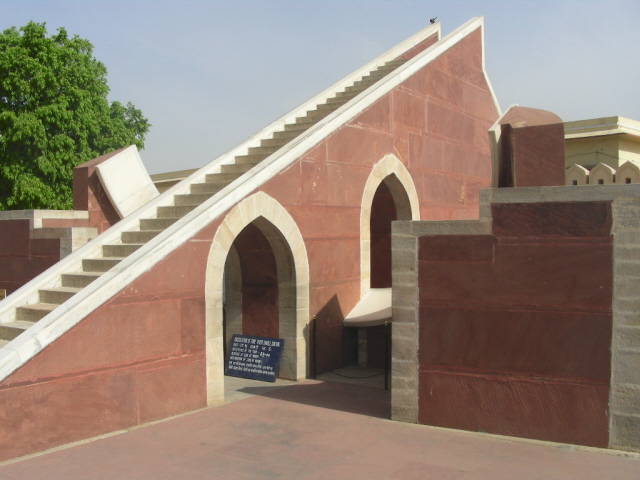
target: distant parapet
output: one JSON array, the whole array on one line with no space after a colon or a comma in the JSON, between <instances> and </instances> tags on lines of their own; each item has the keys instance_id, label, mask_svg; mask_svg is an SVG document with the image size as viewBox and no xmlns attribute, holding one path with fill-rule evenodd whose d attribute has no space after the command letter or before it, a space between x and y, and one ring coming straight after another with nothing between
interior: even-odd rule
<instances>
[{"instance_id":1,"label":"distant parapet","mask_svg":"<svg viewBox=\"0 0 640 480\"><path fill-rule=\"evenodd\" d=\"M580 165L575 164L565 169L565 185L587 185L589 182L589 170L584 167Z\"/></svg>"},{"instance_id":2,"label":"distant parapet","mask_svg":"<svg viewBox=\"0 0 640 480\"><path fill-rule=\"evenodd\" d=\"M159 193L162 193L175 185L193 173L197 171L197 169L191 169L187 170L175 171L157 174L149 175L152 181L157 189Z\"/></svg>"},{"instance_id":3,"label":"distant parapet","mask_svg":"<svg viewBox=\"0 0 640 480\"><path fill-rule=\"evenodd\" d=\"M588 168L594 167L599 163L605 163L618 170L627 161L640 162L640 122L624 117L615 116L611 117L565 122L564 126L565 138L565 164L568 168L572 164L577 163Z\"/></svg>"},{"instance_id":4,"label":"distant parapet","mask_svg":"<svg viewBox=\"0 0 640 480\"><path fill-rule=\"evenodd\" d=\"M640 167L636 164L627 160L616 172L615 179L615 184L633 184L640 183Z\"/></svg>"},{"instance_id":5,"label":"distant parapet","mask_svg":"<svg viewBox=\"0 0 640 480\"><path fill-rule=\"evenodd\" d=\"M590 170L589 177L589 183L592 185L610 185L614 183L616 170L608 165L603 163L599 163L594 167Z\"/></svg>"}]
</instances>

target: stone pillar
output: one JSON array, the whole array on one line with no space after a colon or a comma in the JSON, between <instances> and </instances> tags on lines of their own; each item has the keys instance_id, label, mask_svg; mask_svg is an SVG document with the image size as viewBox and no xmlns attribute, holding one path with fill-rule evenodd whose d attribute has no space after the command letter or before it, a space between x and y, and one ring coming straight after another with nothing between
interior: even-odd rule
<instances>
[{"instance_id":1,"label":"stone pillar","mask_svg":"<svg viewBox=\"0 0 640 480\"><path fill-rule=\"evenodd\" d=\"M391 387L391 416L392 420L414 423L418 422L418 334L419 322L418 247L417 237L413 233L413 222L407 221L397 221L392 224L392 314L393 322L391 371L392 375Z\"/></svg>"},{"instance_id":2,"label":"stone pillar","mask_svg":"<svg viewBox=\"0 0 640 480\"><path fill-rule=\"evenodd\" d=\"M612 204L614 245L613 252L613 324L611 354L611 382L609 406L609 448L640 451L640 199L617 197Z\"/></svg>"},{"instance_id":3,"label":"stone pillar","mask_svg":"<svg viewBox=\"0 0 640 480\"><path fill-rule=\"evenodd\" d=\"M490 134L494 172L493 187L512 187L561 186L565 184L565 154L564 125L561 119L553 113L542 110L523 107L513 106L491 127Z\"/></svg>"}]
</instances>

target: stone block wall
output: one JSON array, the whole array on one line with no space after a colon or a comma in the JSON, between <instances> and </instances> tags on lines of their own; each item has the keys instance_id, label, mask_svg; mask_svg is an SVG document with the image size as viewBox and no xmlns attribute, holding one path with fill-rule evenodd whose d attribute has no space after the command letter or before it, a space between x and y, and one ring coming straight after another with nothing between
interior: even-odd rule
<instances>
[{"instance_id":1,"label":"stone block wall","mask_svg":"<svg viewBox=\"0 0 640 480\"><path fill-rule=\"evenodd\" d=\"M33 210L9 211L0 212L0 289L5 289L10 294L97 235L97 230L88 227L88 212Z\"/></svg>"},{"instance_id":2,"label":"stone block wall","mask_svg":"<svg viewBox=\"0 0 640 480\"><path fill-rule=\"evenodd\" d=\"M482 210L486 219L476 222L397 222L394 226L394 314L392 414L394 419L454 428L578 444L633 450L640 450L640 325L637 320L640 238L640 189L630 186L611 187L549 187L484 191Z\"/></svg>"},{"instance_id":3,"label":"stone block wall","mask_svg":"<svg viewBox=\"0 0 640 480\"><path fill-rule=\"evenodd\" d=\"M0 221L0 288L7 290L8 295L60 260L60 239L43 239L31 238L31 229L29 220L25 219Z\"/></svg>"},{"instance_id":4,"label":"stone block wall","mask_svg":"<svg viewBox=\"0 0 640 480\"><path fill-rule=\"evenodd\" d=\"M128 428L206 406L205 357L205 304L203 296L205 261L211 243L194 241L187 243L166 258L155 270L140 277L29 361L0 384L0 462L60 445Z\"/></svg>"},{"instance_id":5,"label":"stone block wall","mask_svg":"<svg viewBox=\"0 0 640 480\"><path fill-rule=\"evenodd\" d=\"M618 198L613 203L614 247L614 271L613 279L614 297L612 306L613 316L613 337L611 346L612 366L610 404L610 448L640 451L640 199Z\"/></svg>"}]
</instances>

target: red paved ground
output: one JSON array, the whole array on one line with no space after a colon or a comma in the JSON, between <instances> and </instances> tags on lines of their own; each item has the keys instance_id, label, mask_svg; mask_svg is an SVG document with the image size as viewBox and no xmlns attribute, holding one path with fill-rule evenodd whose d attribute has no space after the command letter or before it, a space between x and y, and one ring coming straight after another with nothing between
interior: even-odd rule
<instances>
[{"instance_id":1,"label":"red paved ground","mask_svg":"<svg viewBox=\"0 0 640 480\"><path fill-rule=\"evenodd\" d=\"M246 387L259 395L72 447L0 466L0 480L52 480L143 479L147 480L256 479L395 479L446 480L513 479L522 480L545 479L640 479L640 454L630 458L592 449L587 451L564 446L555 446L392 422L384 419L389 415L389 394L382 389L338 383L309 381L284 388L274 388L263 394L264 388Z\"/></svg>"}]
</instances>

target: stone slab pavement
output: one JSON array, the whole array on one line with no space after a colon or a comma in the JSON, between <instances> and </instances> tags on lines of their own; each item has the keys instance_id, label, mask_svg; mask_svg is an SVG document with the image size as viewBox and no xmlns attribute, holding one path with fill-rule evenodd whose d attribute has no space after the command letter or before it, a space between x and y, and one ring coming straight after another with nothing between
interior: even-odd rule
<instances>
[{"instance_id":1,"label":"stone slab pavement","mask_svg":"<svg viewBox=\"0 0 640 480\"><path fill-rule=\"evenodd\" d=\"M351 479L489 480L640 479L640 455L522 440L393 422L389 420L389 392L374 387L324 381L307 381L288 386L258 387L250 386L243 388L245 396L235 401L87 442L0 465L0 480L74 480L123 479L127 480L276 479Z\"/></svg>"}]
</instances>

